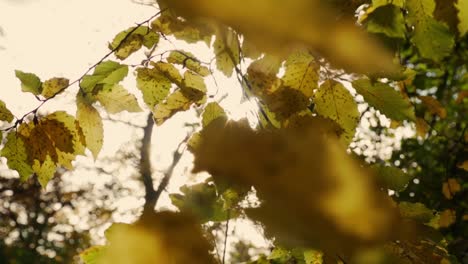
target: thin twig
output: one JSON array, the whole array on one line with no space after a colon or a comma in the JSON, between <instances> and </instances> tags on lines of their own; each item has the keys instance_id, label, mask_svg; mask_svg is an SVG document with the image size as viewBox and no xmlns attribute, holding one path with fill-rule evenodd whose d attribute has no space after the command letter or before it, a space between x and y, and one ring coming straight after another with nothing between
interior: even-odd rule
<instances>
[{"instance_id":1,"label":"thin twig","mask_svg":"<svg viewBox=\"0 0 468 264\"><path fill-rule=\"evenodd\" d=\"M180 151L179 150L182 144L186 143L189 139L189 135L187 135L182 142L180 142L176 150L174 151L173 156L173 160L171 165L164 174L164 175L155 193L154 202L154 206L156 206L158 199L159 201L160 196L167 186L168 185L174 170L176 166L180 160L183 154L185 149Z\"/></svg>"},{"instance_id":2,"label":"thin twig","mask_svg":"<svg viewBox=\"0 0 468 264\"><path fill-rule=\"evenodd\" d=\"M230 218L230 211L228 208L227 213L227 218L228 218L226 222L226 227L225 231L224 244L223 252L222 263L225 264L225 259L227 247L228 234Z\"/></svg>"}]
</instances>

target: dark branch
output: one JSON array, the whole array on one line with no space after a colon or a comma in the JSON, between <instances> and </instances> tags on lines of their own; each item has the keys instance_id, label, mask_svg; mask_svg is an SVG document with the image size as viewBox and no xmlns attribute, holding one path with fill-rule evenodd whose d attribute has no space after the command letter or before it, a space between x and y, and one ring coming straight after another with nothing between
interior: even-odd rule
<instances>
[{"instance_id":1,"label":"dark branch","mask_svg":"<svg viewBox=\"0 0 468 264\"><path fill-rule=\"evenodd\" d=\"M139 166L140 170L140 174L145 188L145 197L144 212L153 212L156 202L156 192L153 185L152 172L150 157L151 143L151 137L154 125L152 113L149 113L148 115L146 128L144 128L144 133L141 144L140 157L140 162Z\"/></svg>"}]
</instances>

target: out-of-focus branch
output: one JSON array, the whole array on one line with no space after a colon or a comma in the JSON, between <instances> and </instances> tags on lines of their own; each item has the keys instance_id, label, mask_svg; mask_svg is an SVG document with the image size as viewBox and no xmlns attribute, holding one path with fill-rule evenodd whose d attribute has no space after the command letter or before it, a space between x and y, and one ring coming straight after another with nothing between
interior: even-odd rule
<instances>
[{"instance_id":1,"label":"out-of-focus branch","mask_svg":"<svg viewBox=\"0 0 468 264\"><path fill-rule=\"evenodd\" d=\"M151 141L151 137L154 125L152 113L149 113L148 115L146 127L144 129L144 133L143 138L141 143L140 156L140 162L139 166L141 178L143 182L145 189L145 201L143 215L147 212L151 212L154 210L157 199L157 194L154 188L153 184L151 163L150 159Z\"/></svg>"}]
</instances>

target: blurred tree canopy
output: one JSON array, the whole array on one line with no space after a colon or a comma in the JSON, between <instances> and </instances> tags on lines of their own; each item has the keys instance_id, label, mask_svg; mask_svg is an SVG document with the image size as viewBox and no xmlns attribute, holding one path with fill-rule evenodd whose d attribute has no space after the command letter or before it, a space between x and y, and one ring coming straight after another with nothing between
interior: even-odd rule
<instances>
[{"instance_id":1,"label":"blurred tree canopy","mask_svg":"<svg viewBox=\"0 0 468 264\"><path fill-rule=\"evenodd\" d=\"M468 130L468 0L408 0L328 1L322 0L258 1L159 0L154 4L160 10L147 20L121 31L108 44L110 51L77 80L53 77L45 79L23 70L14 71L24 93L33 93L39 105L19 118L7 108L8 102L0 101L2 143L1 154L10 170L17 171L19 178L14 184L60 184L56 169L73 170L77 155L91 155L98 161L104 138L102 113L117 114L125 111L150 113L140 150L139 172L145 187L145 206L142 214L134 224L115 224L106 231L107 244L88 248L79 255L84 263L226 263L226 241L222 254L216 252L209 228L223 223L228 231L229 221L246 217L262 227L273 248L268 254L249 255L249 243L237 243L230 260L255 264L268 263L468 263ZM178 193L168 194L178 212L155 210L158 199L169 183L173 169L184 151L180 148L173 153L173 164L164 174L158 186L154 189L150 160L150 136L153 122L159 127L178 113L191 109L200 113L193 133L181 143L194 155L193 173L208 172L210 177L194 185L183 185ZM215 81L217 73L236 80L246 99L256 105L256 120L233 121L210 91L226 84ZM62 109L47 114L40 111L43 105L61 95L65 91L76 91L76 113L70 113ZM203 43L215 54L209 63L199 59L196 48L185 50L177 48L176 40L190 44ZM128 76L133 76L139 94L132 93L120 83ZM35 244L17 244L25 253L38 252ZM144 53L144 59L139 65L129 64L128 59ZM76 247L88 247L87 240L76 240ZM401 128L408 128L412 133L402 136ZM7 191L15 187L10 184L1 186ZM48 210L42 207L34 209L26 206L25 210ZM381 152L389 148L390 156ZM20 194L14 190L12 198Z\"/></svg>"}]
</instances>

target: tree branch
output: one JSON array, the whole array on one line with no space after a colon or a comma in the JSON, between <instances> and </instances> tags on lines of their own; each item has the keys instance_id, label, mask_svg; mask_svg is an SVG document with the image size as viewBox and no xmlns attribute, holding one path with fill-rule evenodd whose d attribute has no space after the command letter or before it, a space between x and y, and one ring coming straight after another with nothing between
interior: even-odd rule
<instances>
[{"instance_id":1,"label":"tree branch","mask_svg":"<svg viewBox=\"0 0 468 264\"><path fill-rule=\"evenodd\" d=\"M144 129L144 133L141 144L140 155L140 162L139 166L141 178L145 188L145 197L144 212L153 212L156 202L156 192L153 185L152 172L150 157L151 143L151 137L154 125L153 116L151 112L148 115L146 127Z\"/></svg>"}]
</instances>

